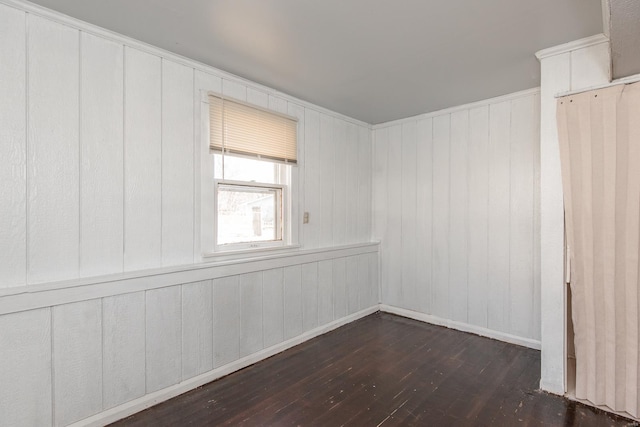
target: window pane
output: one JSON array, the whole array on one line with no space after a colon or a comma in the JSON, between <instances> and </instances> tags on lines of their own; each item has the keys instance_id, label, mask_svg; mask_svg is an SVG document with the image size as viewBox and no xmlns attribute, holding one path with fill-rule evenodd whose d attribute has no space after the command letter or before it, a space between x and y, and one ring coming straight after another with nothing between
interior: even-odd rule
<instances>
[{"instance_id":1,"label":"window pane","mask_svg":"<svg viewBox=\"0 0 640 427\"><path fill-rule=\"evenodd\" d=\"M214 175L216 179L234 180L237 181L259 182L273 184L278 183L277 171L278 165L272 162L224 155L224 175L223 177L222 155L214 154Z\"/></svg>"},{"instance_id":2,"label":"window pane","mask_svg":"<svg viewBox=\"0 0 640 427\"><path fill-rule=\"evenodd\" d=\"M242 243L281 240L281 234L279 230L281 222L279 216L281 212L281 189L248 187L220 184L218 190L218 244Z\"/></svg>"}]
</instances>

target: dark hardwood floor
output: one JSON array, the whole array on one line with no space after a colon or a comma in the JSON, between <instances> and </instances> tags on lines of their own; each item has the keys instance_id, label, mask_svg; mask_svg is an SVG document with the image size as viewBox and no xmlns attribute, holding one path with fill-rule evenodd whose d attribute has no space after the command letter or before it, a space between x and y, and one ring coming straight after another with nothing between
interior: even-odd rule
<instances>
[{"instance_id":1,"label":"dark hardwood floor","mask_svg":"<svg viewBox=\"0 0 640 427\"><path fill-rule=\"evenodd\" d=\"M476 425L613 426L636 425L629 421L563 398L538 391L540 364L540 352L485 338L382 313L376 313L233 374L161 404L114 424L118 426L203 426L207 425L294 426L425 426Z\"/></svg>"}]
</instances>

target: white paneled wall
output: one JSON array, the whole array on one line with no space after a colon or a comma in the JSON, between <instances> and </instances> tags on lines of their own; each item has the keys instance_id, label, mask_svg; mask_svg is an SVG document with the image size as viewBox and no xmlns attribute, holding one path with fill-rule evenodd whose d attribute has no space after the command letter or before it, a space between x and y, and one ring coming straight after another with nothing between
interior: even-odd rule
<instances>
[{"instance_id":1,"label":"white paneled wall","mask_svg":"<svg viewBox=\"0 0 640 427\"><path fill-rule=\"evenodd\" d=\"M370 126L220 71L27 3L0 1L0 279L0 385L0 426L104 424L227 374L373 311L378 307L378 247L371 240L371 137ZM202 253L211 248L212 192L202 177L210 176L213 163L208 152L206 111L202 111L202 94L211 91L296 117L299 122L299 166L293 169L293 214L299 221L292 231L302 250L223 263L202 263ZM309 212L310 223L302 225L302 212Z\"/></svg>"},{"instance_id":2,"label":"white paneled wall","mask_svg":"<svg viewBox=\"0 0 640 427\"><path fill-rule=\"evenodd\" d=\"M446 111L376 126L374 133L373 185L374 237L381 240L382 304L430 316L437 321L449 321L475 328L536 341L540 340L539 200L539 90L531 90Z\"/></svg>"},{"instance_id":3,"label":"white paneled wall","mask_svg":"<svg viewBox=\"0 0 640 427\"><path fill-rule=\"evenodd\" d=\"M371 161L370 129L367 125L185 59L103 31L95 27L25 4L25 11L0 3L0 177L3 183L0 194L0 289L201 262L201 252L211 247L209 231L200 224L211 224L210 193L200 180L210 164L200 100L202 91L213 91L299 118L300 166L293 169L294 215L300 219L293 232L305 249L370 241ZM309 212L310 223L302 225L302 212Z\"/></svg>"},{"instance_id":4,"label":"white paneled wall","mask_svg":"<svg viewBox=\"0 0 640 427\"><path fill-rule=\"evenodd\" d=\"M317 335L330 326L377 310L377 286L378 254L374 244L351 251L354 255L328 251L291 261L280 257L281 267L254 271L258 266L244 267L245 273L228 276L223 273L212 273L223 277L126 293L15 313L0 315L0 383L6 385L0 388L0 426L47 425L66 425L87 418L154 392L185 383L201 374L210 375L202 384L231 371L211 370L231 366L237 369L301 341L303 334ZM324 273L328 268L334 275Z\"/></svg>"}]
</instances>

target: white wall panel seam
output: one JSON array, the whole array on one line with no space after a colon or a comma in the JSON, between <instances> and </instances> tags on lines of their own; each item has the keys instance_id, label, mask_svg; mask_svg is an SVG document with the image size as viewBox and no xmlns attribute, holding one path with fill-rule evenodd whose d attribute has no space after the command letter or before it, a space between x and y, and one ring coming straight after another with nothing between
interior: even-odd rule
<instances>
[{"instance_id":1,"label":"white wall panel seam","mask_svg":"<svg viewBox=\"0 0 640 427\"><path fill-rule=\"evenodd\" d=\"M490 183L490 159L492 135L491 128L491 114L492 110L490 104L487 109L487 162L486 166L487 170L487 187ZM487 214L486 229L487 236L486 243L486 253L489 254L490 230L490 221L489 217L490 213L490 187L487 191L487 205L486 210ZM487 274L487 286L490 279L490 256L486 255L485 260ZM487 298L487 302L485 305L485 323L488 328L489 324L489 302Z\"/></svg>"},{"instance_id":2,"label":"white wall panel seam","mask_svg":"<svg viewBox=\"0 0 640 427\"><path fill-rule=\"evenodd\" d=\"M55 404L55 355L55 349L53 332L54 330L54 310L52 306L49 310L50 318L50 327L51 355L51 400L52 398L51 407L52 416L51 420L54 425L56 417Z\"/></svg>"},{"instance_id":3,"label":"white wall panel seam","mask_svg":"<svg viewBox=\"0 0 640 427\"><path fill-rule=\"evenodd\" d=\"M465 232L466 236L465 242L466 246L465 251L467 259L465 283L466 289L466 322L469 323L469 272L469 243L471 234L470 219L470 192L471 184L470 186L471 166L470 168L471 157L469 154L472 139L471 136L471 109L467 109L467 138L466 169L466 191L465 210L466 214L465 223L466 228Z\"/></svg>"},{"instance_id":4,"label":"white wall panel seam","mask_svg":"<svg viewBox=\"0 0 640 427\"><path fill-rule=\"evenodd\" d=\"M82 43L83 39L82 34L82 30L78 30L78 35L78 118L78 178L78 218L79 222L78 229L78 269L78 276L81 276L81 272L83 271L83 251L82 240L83 231L82 222L82 209L83 201L82 195L83 171L82 165L83 159L82 155L83 149L83 141L82 122L83 116L82 112L83 108L82 101L83 84L82 49Z\"/></svg>"},{"instance_id":5,"label":"white wall panel seam","mask_svg":"<svg viewBox=\"0 0 640 427\"><path fill-rule=\"evenodd\" d=\"M512 130L513 122L513 99L509 103L509 142L508 146L509 152L509 195L508 199L509 207L509 220L508 229L509 237L507 241L508 243L508 251L509 281L507 289L507 299L508 309L506 313L508 317L506 325L509 332L513 331L512 312L511 314L512 306L512 294L511 289L513 285L511 278L512 269L511 268L512 255L511 250L511 236L512 232L511 228L512 224L511 216L512 208L512 187L513 183L511 178L512 162L512 144L515 142L512 140L513 134Z\"/></svg>"},{"instance_id":6,"label":"white wall panel seam","mask_svg":"<svg viewBox=\"0 0 640 427\"><path fill-rule=\"evenodd\" d=\"M147 369L148 371L147 364L147 338L148 334L147 321L147 296L148 290L144 292L144 300L143 304L144 310L144 365L144 385L145 395L148 394L148 380Z\"/></svg>"},{"instance_id":7,"label":"white wall panel seam","mask_svg":"<svg viewBox=\"0 0 640 427\"><path fill-rule=\"evenodd\" d=\"M404 238L403 229L403 218L404 214L403 209L403 189L405 184L403 181L404 174L402 172L402 168L404 157L404 127L399 125L400 138L398 143L400 144L400 160L401 170L398 171L400 178L400 188L396 190L399 191L400 202L398 207L400 211L399 220L400 245L398 249L402 255L403 242ZM402 268L402 259L400 265L400 301L403 301L405 297L405 288L406 284L404 282L404 268Z\"/></svg>"},{"instance_id":8,"label":"white wall panel seam","mask_svg":"<svg viewBox=\"0 0 640 427\"><path fill-rule=\"evenodd\" d=\"M430 313L428 314L433 314L434 309L433 301L434 279L433 273L434 267L433 259L434 249L433 245L434 237L433 239L434 233L433 234L434 226L434 190L433 186L434 178L434 157L435 143L434 145L435 137L435 127L433 118L431 118L431 147L430 160L432 164L431 167L431 183L432 187L430 204L431 214L431 231L430 235L431 241L431 268L429 273L430 275L429 300L429 307Z\"/></svg>"},{"instance_id":9,"label":"white wall panel seam","mask_svg":"<svg viewBox=\"0 0 640 427\"><path fill-rule=\"evenodd\" d=\"M162 125L164 120L164 58L160 56L160 86L159 84L160 96L159 104L160 106L160 128L159 126L160 138L159 144L160 148L160 157L159 161L160 167L160 177L159 181L160 189L159 193L160 219L160 246L159 244L160 252L160 265L165 265L163 246L163 204L164 195L163 182L163 177L164 173L163 162L164 128Z\"/></svg>"},{"instance_id":10,"label":"white wall panel seam","mask_svg":"<svg viewBox=\"0 0 640 427\"><path fill-rule=\"evenodd\" d=\"M196 230L200 230L199 221L201 180L199 179L201 172L200 154L198 137L198 133L196 127L197 122L196 118L201 116L196 105L200 105L199 96L196 96L196 75L195 68L192 68L192 98L193 112L192 116L193 148L193 194L192 198L193 204L193 220L192 224L193 250L192 262L194 263L200 259L200 236L196 234Z\"/></svg>"},{"instance_id":11,"label":"white wall panel seam","mask_svg":"<svg viewBox=\"0 0 640 427\"><path fill-rule=\"evenodd\" d=\"M29 167L30 163L29 136L30 136L29 105L30 101L29 68L29 52L30 32L29 27L30 19L30 12L25 13L25 163L24 167L25 179L25 263L25 269L24 284L29 286L29 273L30 269L29 248L30 237L29 232L30 202L29 204L30 196Z\"/></svg>"},{"instance_id":12,"label":"white wall panel seam","mask_svg":"<svg viewBox=\"0 0 640 427\"><path fill-rule=\"evenodd\" d=\"M122 50L123 60L123 86L122 101L123 105L122 116L122 139L123 143L122 158L123 189L122 196L122 252L121 256L122 266L122 271L126 270L125 264L126 244L127 239L126 228L127 215L126 214L127 177L126 168L127 139L126 136L127 122L126 118L127 114L126 103L127 75L126 71L127 67L126 57L127 49L126 45L122 44L123 48Z\"/></svg>"},{"instance_id":13,"label":"white wall panel seam","mask_svg":"<svg viewBox=\"0 0 640 427\"><path fill-rule=\"evenodd\" d=\"M102 357L101 370L100 370L102 378L101 381L101 410L105 410L105 371L105 346L104 342L105 336L105 315L104 304L105 298L100 298L101 316L101 348L100 353Z\"/></svg>"}]
</instances>

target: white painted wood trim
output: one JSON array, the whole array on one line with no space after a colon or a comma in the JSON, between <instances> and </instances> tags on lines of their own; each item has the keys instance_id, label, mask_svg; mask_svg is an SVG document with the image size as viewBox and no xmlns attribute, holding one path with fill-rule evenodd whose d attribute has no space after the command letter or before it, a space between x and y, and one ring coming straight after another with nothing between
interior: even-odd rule
<instances>
[{"instance_id":1,"label":"white painted wood trim","mask_svg":"<svg viewBox=\"0 0 640 427\"><path fill-rule=\"evenodd\" d=\"M482 336L537 350L541 349L541 341L521 337L461 322L440 318L440 317L382 304L380 304L380 311L389 313L428 323Z\"/></svg>"},{"instance_id":2,"label":"white painted wood trim","mask_svg":"<svg viewBox=\"0 0 640 427\"><path fill-rule=\"evenodd\" d=\"M314 329L281 343L260 351L191 379L144 396L95 415L70 425L71 427L103 426L121 419L208 383L275 355L288 349L359 319L379 311L378 305L373 306Z\"/></svg>"},{"instance_id":3,"label":"white painted wood trim","mask_svg":"<svg viewBox=\"0 0 640 427\"><path fill-rule=\"evenodd\" d=\"M371 128L370 124L358 120L324 108L311 103L235 75L188 58L120 34L69 16L33 3L21 0L0 0L0 3L53 21L81 31L113 41L178 63L225 79L230 80L284 99L329 115L364 127Z\"/></svg>"},{"instance_id":4,"label":"white painted wood trim","mask_svg":"<svg viewBox=\"0 0 640 427\"><path fill-rule=\"evenodd\" d=\"M164 287L277 268L368 253L377 253L379 244L375 242L366 243L327 248L301 250L264 256L257 256L231 261L222 261L140 271L134 272L16 288L9 288L0 292L0 315L69 303Z\"/></svg>"},{"instance_id":5,"label":"white painted wood trim","mask_svg":"<svg viewBox=\"0 0 640 427\"><path fill-rule=\"evenodd\" d=\"M584 38L548 48L543 49L535 53L535 56L540 60L544 59L548 57L570 52L572 51L581 49L600 44L609 42L609 38L602 34L599 34Z\"/></svg>"},{"instance_id":6,"label":"white painted wood trim","mask_svg":"<svg viewBox=\"0 0 640 427\"><path fill-rule=\"evenodd\" d=\"M561 396L565 395L564 387L565 389L564 383L559 384L541 380L540 383L540 389L553 394Z\"/></svg>"},{"instance_id":7,"label":"white painted wood trim","mask_svg":"<svg viewBox=\"0 0 640 427\"><path fill-rule=\"evenodd\" d=\"M456 106L436 111L396 120L375 125L371 127L373 131L380 129L390 127L408 122L432 118L457 112L507 101L538 94L540 94L540 88L537 87L482 100L466 104Z\"/></svg>"},{"instance_id":8,"label":"white painted wood trim","mask_svg":"<svg viewBox=\"0 0 640 427\"><path fill-rule=\"evenodd\" d=\"M612 82L600 85L597 85L570 91L561 92L555 95L556 99L557 98L574 95L585 92L602 89L618 85L635 83L640 81L640 73L635 75L626 77L614 80Z\"/></svg>"}]
</instances>

